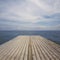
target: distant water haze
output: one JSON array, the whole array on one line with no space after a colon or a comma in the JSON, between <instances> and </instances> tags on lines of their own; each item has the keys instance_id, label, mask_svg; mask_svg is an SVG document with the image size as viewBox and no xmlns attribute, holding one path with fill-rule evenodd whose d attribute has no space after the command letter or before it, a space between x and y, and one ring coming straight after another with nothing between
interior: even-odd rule
<instances>
[{"instance_id":1,"label":"distant water haze","mask_svg":"<svg viewBox=\"0 0 60 60\"><path fill-rule=\"evenodd\" d=\"M2 44L14 38L19 35L30 35L30 36L34 35L38 35L44 37L49 40L53 41L59 44L60 44L60 31L0 31L0 44Z\"/></svg>"}]
</instances>

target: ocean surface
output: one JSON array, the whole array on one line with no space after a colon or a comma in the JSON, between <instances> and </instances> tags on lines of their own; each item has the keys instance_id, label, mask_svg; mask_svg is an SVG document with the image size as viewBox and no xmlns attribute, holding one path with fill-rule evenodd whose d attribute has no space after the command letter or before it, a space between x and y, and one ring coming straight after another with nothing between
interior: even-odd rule
<instances>
[{"instance_id":1,"label":"ocean surface","mask_svg":"<svg viewBox=\"0 0 60 60\"><path fill-rule=\"evenodd\" d=\"M59 44L60 44L60 31L0 31L0 45L14 38L19 35L38 35L42 36L46 38Z\"/></svg>"}]
</instances>

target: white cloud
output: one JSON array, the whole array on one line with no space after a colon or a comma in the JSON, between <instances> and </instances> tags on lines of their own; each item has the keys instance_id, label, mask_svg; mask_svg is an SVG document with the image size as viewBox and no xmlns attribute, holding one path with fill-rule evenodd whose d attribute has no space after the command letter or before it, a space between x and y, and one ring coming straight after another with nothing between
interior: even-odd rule
<instances>
[{"instance_id":1,"label":"white cloud","mask_svg":"<svg viewBox=\"0 0 60 60\"><path fill-rule=\"evenodd\" d=\"M44 26L44 24L42 25L40 24L38 25L35 23L40 22L48 22L49 23L53 21L56 21L56 18L55 20L52 18L48 18L48 19L43 17L46 15L49 16L55 13L60 13L60 5L59 7L60 3L59 4L60 0L29 0L21 1L17 0L17 2L13 1L13 3L12 0L11 1L11 2L6 2L3 4L1 3L0 7L2 12L0 14L0 19L4 18L5 19L12 21L16 21L20 22L18 21L27 22L31 22L29 24L23 25L22 23L22 25L25 30L25 26L27 30L28 29L30 28L31 29L47 29L48 27L49 26ZM49 27L49 29L53 29L51 28ZM36 24L36 25L35 26L35 24ZM27 27L28 27L29 28L27 28Z\"/></svg>"},{"instance_id":2,"label":"white cloud","mask_svg":"<svg viewBox=\"0 0 60 60\"><path fill-rule=\"evenodd\" d=\"M46 4L42 1L40 0L29 0L35 4L41 9L46 10L44 11L49 12L53 9L50 8L52 7Z\"/></svg>"}]
</instances>

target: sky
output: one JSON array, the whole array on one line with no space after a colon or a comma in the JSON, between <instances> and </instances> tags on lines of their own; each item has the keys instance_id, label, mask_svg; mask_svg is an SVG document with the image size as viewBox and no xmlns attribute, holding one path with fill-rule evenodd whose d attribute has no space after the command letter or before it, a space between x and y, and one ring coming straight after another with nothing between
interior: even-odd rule
<instances>
[{"instance_id":1,"label":"sky","mask_svg":"<svg viewBox=\"0 0 60 60\"><path fill-rule=\"evenodd\" d=\"M0 0L0 30L60 30L60 0Z\"/></svg>"}]
</instances>

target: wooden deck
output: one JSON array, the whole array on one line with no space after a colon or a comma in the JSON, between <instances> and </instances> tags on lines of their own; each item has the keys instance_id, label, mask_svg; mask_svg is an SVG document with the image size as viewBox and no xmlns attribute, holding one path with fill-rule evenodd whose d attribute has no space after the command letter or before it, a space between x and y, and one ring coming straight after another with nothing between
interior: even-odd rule
<instances>
[{"instance_id":1,"label":"wooden deck","mask_svg":"<svg viewBox=\"0 0 60 60\"><path fill-rule=\"evenodd\" d=\"M0 46L0 60L60 60L60 45L57 44L51 41L46 39L46 38L39 36L17 36L17 37L1 45Z\"/></svg>"}]
</instances>

